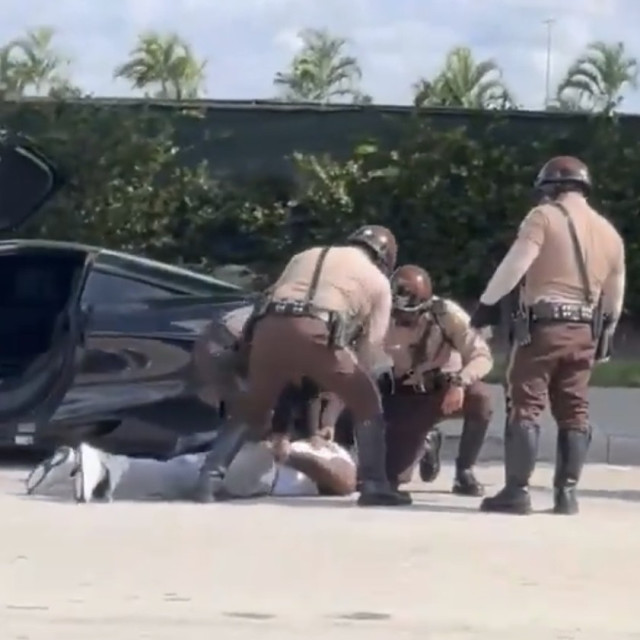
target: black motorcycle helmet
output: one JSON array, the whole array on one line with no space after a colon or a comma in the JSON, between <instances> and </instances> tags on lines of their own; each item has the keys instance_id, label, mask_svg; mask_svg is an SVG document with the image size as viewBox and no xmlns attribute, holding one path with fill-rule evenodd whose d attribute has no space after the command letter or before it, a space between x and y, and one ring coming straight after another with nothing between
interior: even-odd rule
<instances>
[{"instance_id":1,"label":"black motorcycle helmet","mask_svg":"<svg viewBox=\"0 0 640 640\"><path fill-rule=\"evenodd\" d=\"M403 265L394 272L391 277L391 285L393 297L393 307L394 311L400 311L406 313L417 313L426 309L433 294L433 289L431 279L427 271L416 265Z\"/></svg>"},{"instance_id":2,"label":"black motorcycle helmet","mask_svg":"<svg viewBox=\"0 0 640 640\"><path fill-rule=\"evenodd\" d=\"M576 157L570 156L558 156L549 160L540 170L533 186L538 192L552 197L560 193L571 190L580 190L585 196L591 192L592 184L590 172L586 164Z\"/></svg>"},{"instance_id":3,"label":"black motorcycle helmet","mask_svg":"<svg viewBox=\"0 0 640 640\"><path fill-rule=\"evenodd\" d=\"M396 265L398 249L395 237L391 231L385 227L377 225L366 225L358 229L347 237L347 243L350 245L360 246L366 248L378 266L387 273L391 273Z\"/></svg>"}]
</instances>

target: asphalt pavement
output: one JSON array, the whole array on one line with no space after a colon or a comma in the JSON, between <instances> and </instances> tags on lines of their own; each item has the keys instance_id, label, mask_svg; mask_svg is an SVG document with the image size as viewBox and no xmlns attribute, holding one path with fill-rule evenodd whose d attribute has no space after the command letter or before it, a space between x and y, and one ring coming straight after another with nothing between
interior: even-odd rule
<instances>
[{"instance_id":1,"label":"asphalt pavement","mask_svg":"<svg viewBox=\"0 0 640 640\"><path fill-rule=\"evenodd\" d=\"M534 496L538 512L528 518L480 514L477 501L448 494L453 470L448 465L434 485L415 484L415 505L400 509L358 509L352 499L298 499L204 505L152 502L75 505L65 492L54 498L28 498L21 493L25 470L0 468L0 512L2 516L2 543L0 547L0 625L3 640L136 640L211 640L365 639L370 640L612 640L640 638L637 571L640 555L640 469L591 465L585 472L581 514L575 518L549 515L551 468L545 464L536 470ZM503 476L500 465L481 466L478 474L497 489Z\"/></svg>"}]
</instances>

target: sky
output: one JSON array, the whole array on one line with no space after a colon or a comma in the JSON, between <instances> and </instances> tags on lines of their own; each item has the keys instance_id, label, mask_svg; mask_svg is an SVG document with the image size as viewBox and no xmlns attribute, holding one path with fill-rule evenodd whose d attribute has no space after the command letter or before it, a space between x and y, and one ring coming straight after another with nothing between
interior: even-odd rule
<instances>
[{"instance_id":1,"label":"sky","mask_svg":"<svg viewBox=\"0 0 640 640\"><path fill-rule=\"evenodd\" d=\"M363 71L362 89L381 104L406 104L411 101L413 84L420 76L433 76L441 66L448 50L457 45L468 45L478 59L494 58L503 68L506 81L523 107L535 109L544 104L548 30L544 20L555 19L551 32L551 83L558 82L571 61L593 40L624 41L631 54L640 57L640 40L635 36L640 25L640 2L636 0L583 0L562 3L557 0L54 0L2 0L0 44L22 34L28 27L54 26L58 48L73 60L69 74L86 92L102 96L135 96L124 82L112 80L113 68L124 60L135 43L136 34L145 29L177 32L190 43L198 56L207 59L206 98L224 100L270 99L276 94L272 82L276 71L284 70L300 45L297 35L302 28L323 28L350 41L349 52L359 58ZM622 111L640 112L640 91L628 93Z\"/></svg>"}]
</instances>

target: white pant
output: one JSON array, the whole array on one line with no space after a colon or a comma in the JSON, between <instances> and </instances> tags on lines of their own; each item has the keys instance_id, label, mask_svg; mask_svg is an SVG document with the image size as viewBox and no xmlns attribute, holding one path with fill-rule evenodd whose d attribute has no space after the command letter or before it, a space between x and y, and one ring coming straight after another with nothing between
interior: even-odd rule
<instances>
[{"instance_id":1,"label":"white pant","mask_svg":"<svg viewBox=\"0 0 640 640\"><path fill-rule=\"evenodd\" d=\"M182 500L189 499L194 495L201 467L206 454L187 454L164 461L118 456L113 456L113 463L127 465L113 496L117 499L143 499ZM270 495L279 496L318 496L318 489L315 483L302 473L287 466L276 463L270 450L264 443L246 443L235 458L225 477L224 488L233 497L249 497ZM333 442L321 449L314 449L305 441L292 442L292 450L330 458L337 457L353 462L350 454Z\"/></svg>"}]
</instances>

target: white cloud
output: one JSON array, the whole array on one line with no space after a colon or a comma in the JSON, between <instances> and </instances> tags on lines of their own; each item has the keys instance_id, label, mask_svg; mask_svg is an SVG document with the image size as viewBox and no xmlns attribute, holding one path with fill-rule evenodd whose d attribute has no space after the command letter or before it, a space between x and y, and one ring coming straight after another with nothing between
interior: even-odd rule
<instances>
[{"instance_id":1,"label":"white cloud","mask_svg":"<svg viewBox=\"0 0 640 640\"><path fill-rule=\"evenodd\" d=\"M292 55L294 55L298 53L303 45L303 41L300 35L301 28L288 28L277 32L273 40L275 45L284 49Z\"/></svg>"},{"instance_id":2,"label":"white cloud","mask_svg":"<svg viewBox=\"0 0 640 640\"><path fill-rule=\"evenodd\" d=\"M85 0L3 0L3 18L0 24L0 43L18 35L29 27L45 24L58 28L60 46L74 58L73 74L76 81L95 94L121 94L129 89L112 79L112 69L125 58L141 29L176 30L192 44L196 53L209 59L207 85L210 98L221 99L270 98L273 94L272 78L276 72L283 69L299 46L298 31L305 27L323 27L352 41L352 49L363 65L365 90L383 103L409 103L412 85L420 77L436 73L448 49L461 44L470 46L479 59L493 58L503 66L506 79L523 105L534 108L543 104L546 62L546 29L544 19L555 18L552 34L552 79L557 82L570 62L591 40L624 41L632 53L640 57L640 47L634 35L640 21L640 3L635 0L582 0L573 4L560 4L555 0L408 0L393 3L388 0L237 0L230 2L215 0L116 0L92 3ZM625 103L627 110L640 110L640 95L630 94Z\"/></svg>"}]
</instances>

